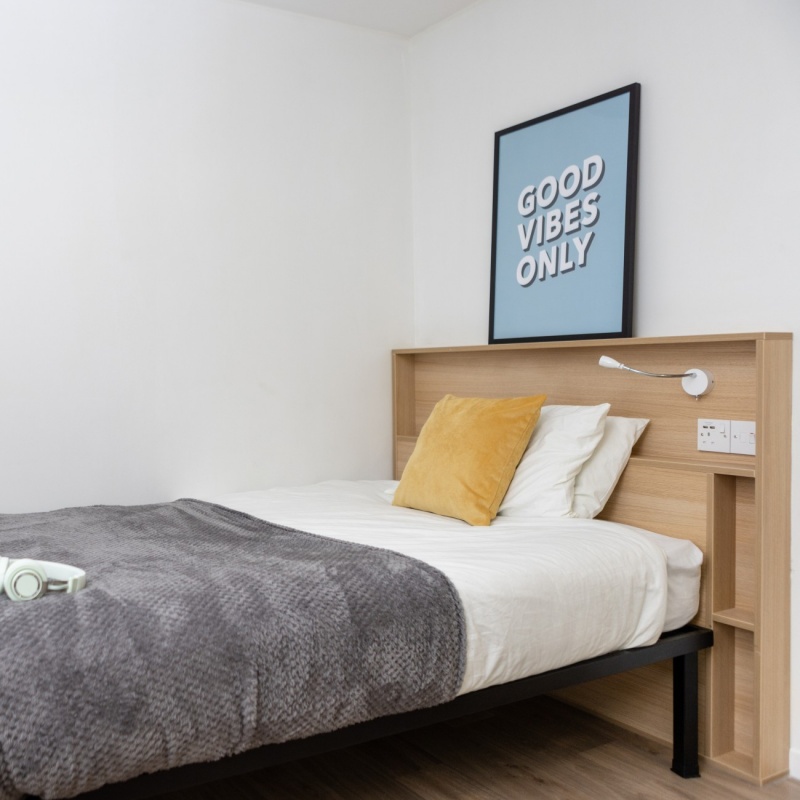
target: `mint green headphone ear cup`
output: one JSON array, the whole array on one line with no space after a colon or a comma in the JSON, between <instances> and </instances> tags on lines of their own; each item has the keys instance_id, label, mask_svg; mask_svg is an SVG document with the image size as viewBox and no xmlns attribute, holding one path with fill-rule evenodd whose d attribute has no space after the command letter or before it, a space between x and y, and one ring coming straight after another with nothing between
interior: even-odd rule
<instances>
[{"instance_id":1,"label":"mint green headphone ear cup","mask_svg":"<svg viewBox=\"0 0 800 800\"><path fill-rule=\"evenodd\" d=\"M11 600L20 601L36 599L44 595L47 590L47 576L43 569L34 561L30 559L21 559L16 561L7 568L3 580L3 584L6 594Z\"/></svg>"}]
</instances>

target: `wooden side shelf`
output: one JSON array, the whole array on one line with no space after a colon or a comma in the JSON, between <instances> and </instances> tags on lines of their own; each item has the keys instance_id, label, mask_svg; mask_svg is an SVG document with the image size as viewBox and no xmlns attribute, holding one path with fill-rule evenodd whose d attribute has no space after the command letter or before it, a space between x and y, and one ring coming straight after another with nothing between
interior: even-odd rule
<instances>
[{"instance_id":1,"label":"wooden side shelf","mask_svg":"<svg viewBox=\"0 0 800 800\"><path fill-rule=\"evenodd\" d=\"M714 622L727 625L744 630L754 631L755 627L755 617L752 609L743 609L734 607L717 612L713 612L712 618Z\"/></svg>"}]
</instances>

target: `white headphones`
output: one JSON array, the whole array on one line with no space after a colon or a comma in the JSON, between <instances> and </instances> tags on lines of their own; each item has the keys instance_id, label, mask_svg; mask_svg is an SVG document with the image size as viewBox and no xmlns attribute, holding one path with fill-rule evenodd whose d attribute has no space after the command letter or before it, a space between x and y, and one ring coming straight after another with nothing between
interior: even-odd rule
<instances>
[{"instance_id":1,"label":"white headphones","mask_svg":"<svg viewBox=\"0 0 800 800\"><path fill-rule=\"evenodd\" d=\"M74 593L85 587L86 577L84 570L61 563L26 559L10 559L6 557L0 557L0 594L4 589L7 596L12 600L17 601L37 599L49 591L56 591Z\"/></svg>"}]
</instances>

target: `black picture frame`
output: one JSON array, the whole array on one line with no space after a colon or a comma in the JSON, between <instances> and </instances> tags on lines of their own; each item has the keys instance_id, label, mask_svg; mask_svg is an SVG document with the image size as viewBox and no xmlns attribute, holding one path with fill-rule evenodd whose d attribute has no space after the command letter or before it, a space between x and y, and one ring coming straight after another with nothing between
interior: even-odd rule
<instances>
[{"instance_id":1,"label":"black picture frame","mask_svg":"<svg viewBox=\"0 0 800 800\"><path fill-rule=\"evenodd\" d=\"M505 129L495 133L489 344L502 343L632 337L634 264L640 103L641 84L635 83Z\"/></svg>"}]
</instances>

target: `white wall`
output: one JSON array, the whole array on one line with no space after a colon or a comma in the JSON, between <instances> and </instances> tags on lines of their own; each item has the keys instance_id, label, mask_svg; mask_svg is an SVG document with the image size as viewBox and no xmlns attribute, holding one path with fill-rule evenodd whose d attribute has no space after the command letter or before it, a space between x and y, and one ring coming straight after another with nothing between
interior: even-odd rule
<instances>
[{"instance_id":1,"label":"white wall","mask_svg":"<svg viewBox=\"0 0 800 800\"><path fill-rule=\"evenodd\" d=\"M410 251L410 157L403 40L232 0L0 0L0 511L13 512L75 504L149 502L191 494L339 477L387 477L391 473L390 347L413 345Z\"/></svg>"},{"instance_id":2,"label":"white wall","mask_svg":"<svg viewBox=\"0 0 800 800\"><path fill-rule=\"evenodd\" d=\"M673 0L657 4L631 0L575 0L569 3L487 0L411 40L411 79L414 193L416 340L420 346L487 342L492 201L493 132L636 81L642 84L639 188L634 331L639 336L768 330L800 332L796 198L800 177L798 138L800 124L800 4L793 0ZM793 478L793 596L792 775L800 776L800 545L800 443L795 424ZM800 338L795 342L794 419L800 421Z\"/></svg>"}]
</instances>

